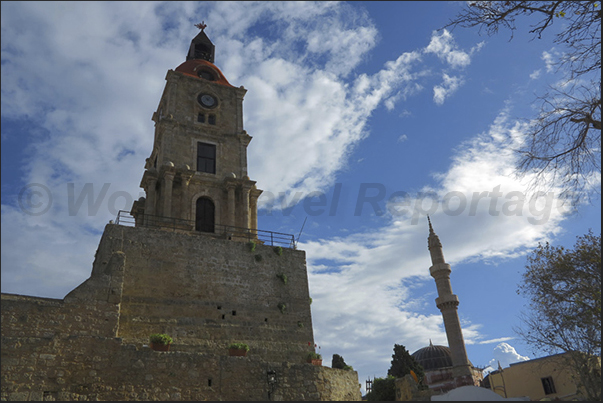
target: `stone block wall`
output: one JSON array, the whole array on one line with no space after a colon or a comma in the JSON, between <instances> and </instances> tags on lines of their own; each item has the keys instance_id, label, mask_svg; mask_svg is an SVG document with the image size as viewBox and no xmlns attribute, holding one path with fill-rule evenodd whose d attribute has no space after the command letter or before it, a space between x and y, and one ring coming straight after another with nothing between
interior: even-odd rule
<instances>
[{"instance_id":1,"label":"stone block wall","mask_svg":"<svg viewBox=\"0 0 603 403\"><path fill-rule=\"evenodd\" d=\"M305 362L305 356L314 346L304 251L286 250L279 257L270 246L260 245L252 252L245 243L214 239L200 234L169 233L164 230L107 225L96 254L91 277L67 295L63 300L2 294L2 381L1 396L3 400L354 400L361 399L357 372L314 366ZM146 346L150 333L168 333L175 339L170 352L162 353L151 350ZM232 342L245 342L251 346L246 358L227 356L227 346ZM276 371L278 381L274 390L267 384L268 370Z\"/></svg>"},{"instance_id":2,"label":"stone block wall","mask_svg":"<svg viewBox=\"0 0 603 403\"><path fill-rule=\"evenodd\" d=\"M253 253L246 243L218 239L199 233L179 233L143 227L132 228L108 224L99 247L96 267L110 261L114 253L121 252L125 257L118 335L129 342L144 344L151 333L168 333L175 339L174 348L186 351L210 352L220 349L225 353L227 345L233 342L244 342L250 345L252 354L260 354L264 360L302 362L314 344L304 251L284 249L282 255L277 255L272 247L257 244ZM278 275L287 276L286 284Z\"/></svg>"},{"instance_id":3,"label":"stone block wall","mask_svg":"<svg viewBox=\"0 0 603 403\"><path fill-rule=\"evenodd\" d=\"M232 357L201 353L179 352L158 352L124 343L122 339L82 336L56 340L50 343L40 341L11 344L3 338L2 353L2 400L193 400L197 401L208 400L360 400L360 391L356 372L314 366L308 363L294 364L279 362L267 362L258 357ZM273 389L268 383L267 374L268 370L276 372L277 383Z\"/></svg>"}]
</instances>

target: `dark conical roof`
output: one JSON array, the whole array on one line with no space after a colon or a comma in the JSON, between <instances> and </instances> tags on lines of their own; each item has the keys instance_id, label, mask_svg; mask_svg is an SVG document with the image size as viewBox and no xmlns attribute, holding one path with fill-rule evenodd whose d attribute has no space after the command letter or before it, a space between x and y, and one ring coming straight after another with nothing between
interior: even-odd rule
<instances>
[{"instance_id":1,"label":"dark conical roof","mask_svg":"<svg viewBox=\"0 0 603 403\"><path fill-rule=\"evenodd\" d=\"M425 371L433 370L453 366L451 352L448 347L439 345L434 346L430 340L430 346L422 348L413 353L412 357L423 367Z\"/></svg>"}]
</instances>

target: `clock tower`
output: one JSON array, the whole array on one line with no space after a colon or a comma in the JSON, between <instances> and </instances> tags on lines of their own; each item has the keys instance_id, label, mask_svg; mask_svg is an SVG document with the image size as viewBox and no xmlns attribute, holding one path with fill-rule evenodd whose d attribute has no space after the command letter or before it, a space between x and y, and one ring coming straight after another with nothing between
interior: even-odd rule
<instances>
[{"instance_id":1,"label":"clock tower","mask_svg":"<svg viewBox=\"0 0 603 403\"><path fill-rule=\"evenodd\" d=\"M172 226L176 228L216 234L235 240L248 239L257 229L257 200L262 191L256 188L256 182L249 179L247 168L247 148L252 138L243 128L243 99L246 92L245 88L232 86L214 62L214 46L205 33L205 24L197 24L201 31L192 41L185 61L174 70L169 70L166 77L167 82L157 109L152 118L155 123L154 145L150 156L146 161L145 170L140 186L145 189L146 197L135 202L131 212L138 226Z\"/></svg>"}]
</instances>

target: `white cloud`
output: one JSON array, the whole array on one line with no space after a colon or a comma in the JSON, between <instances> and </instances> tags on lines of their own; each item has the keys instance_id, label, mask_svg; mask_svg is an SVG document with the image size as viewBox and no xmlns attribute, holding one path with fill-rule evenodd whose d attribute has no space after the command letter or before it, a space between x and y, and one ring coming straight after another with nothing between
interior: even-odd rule
<instances>
[{"instance_id":1,"label":"white cloud","mask_svg":"<svg viewBox=\"0 0 603 403\"><path fill-rule=\"evenodd\" d=\"M399 117L401 117L403 118L412 116L412 112L409 111L405 109L399 113Z\"/></svg>"},{"instance_id":2,"label":"white cloud","mask_svg":"<svg viewBox=\"0 0 603 403\"><path fill-rule=\"evenodd\" d=\"M483 46L485 42L482 42L477 45L468 52L458 49L458 48L451 33L445 29L438 35L437 31L433 31L431 40L429 44L424 50L425 53L432 53L448 63L452 68L463 68L467 66L471 63L471 55L475 52L479 51Z\"/></svg>"},{"instance_id":3,"label":"white cloud","mask_svg":"<svg viewBox=\"0 0 603 403\"><path fill-rule=\"evenodd\" d=\"M433 90L434 94L433 99L436 104L441 105L444 103L445 99L455 92L462 85L464 81L461 77L454 77L444 73L442 79L443 77L443 82L439 85L434 86Z\"/></svg>"},{"instance_id":4,"label":"white cloud","mask_svg":"<svg viewBox=\"0 0 603 403\"><path fill-rule=\"evenodd\" d=\"M408 138L408 136L404 134L403 133L400 137L399 135L398 142L403 142L407 140Z\"/></svg>"},{"instance_id":5,"label":"white cloud","mask_svg":"<svg viewBox=\"0 0 603 403\"><path fill-rule=\"evenodd\" d=\"M529 357L520 355L515 349L515 348L508 344L503 342L499 344L494 348L493 353L494 358L489 362L488 367L484 371L484 373L488 373L499 368L499 363L501 368L509 367L510 364L529 360Z\"/></svg>"},{"instance_id":6,"label":"white cloud","mask_svg":"<svg viewBox=\"0 0 603 403\"><path fill-rule=\"evenodd\" d=\"M490 344L503 342L508 341L514 339L514 337L501 337L499 338L487 340L483 340L476 343L479 344L481 345L484 344Z\"/></svg>"},{"instance_id":7,"label":"white cloud","mask_svg":"<svg viewBox=\"0 0 603 403\"><path fill-rule=\"evenodd\" d=\"M541 74L541 69L538 69L529 75L530 79L534 80L539 78Z\"/></svg>"},{"instance_id":8,"label":"white cloud","mask_svg":"<svg viewBox=\"0 0 603 403\"><path fill-rule=\"evenodd\" d=\"M547 73L550 73L554 71L556 67L557 59L559 57L559 53L554 49L556 48L553 48L549 51L543 51L542 54L541 59L545 62L545 66Z\"/></svg>"}]
</instances>

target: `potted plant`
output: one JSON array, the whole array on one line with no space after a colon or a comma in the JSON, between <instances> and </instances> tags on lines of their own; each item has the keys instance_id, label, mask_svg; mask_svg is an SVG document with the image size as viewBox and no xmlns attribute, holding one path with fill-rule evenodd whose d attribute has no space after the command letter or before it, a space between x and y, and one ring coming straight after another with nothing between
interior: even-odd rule
<instances>
[{"instance_id":1,"label":"potted plant","mask_svg":"<svg viewBox=\"0 0 603 403\"><path fill-rule=\"evenodd\" d=\"M229 356L241 356L245 357L246 356L248 351L249 351L249 347L247 344L243 343L233 343L228 346Z\"/></svg>"},{"instance_id":2,"label":"potted plant","mask_svg":"<svg viewBox=\"0 0 603 403\"><path fill-rule=\"evenodd\" d=\"M169 335L156 333L151 335L149 339L150 341L150 348L156 351L169 351L169 348L173 340Z\"/></svg>"},{"instance_id":3,"label":"potted plant","mask_svg":"<svg viewBox=\"0 0 603 403\"><path fill-rule=\"evenodd\" d=\"M313 352L309 352L307 356L307 362L317 366L322 366L322 358L321 354Z\"/></svg>"}]
</instances>

